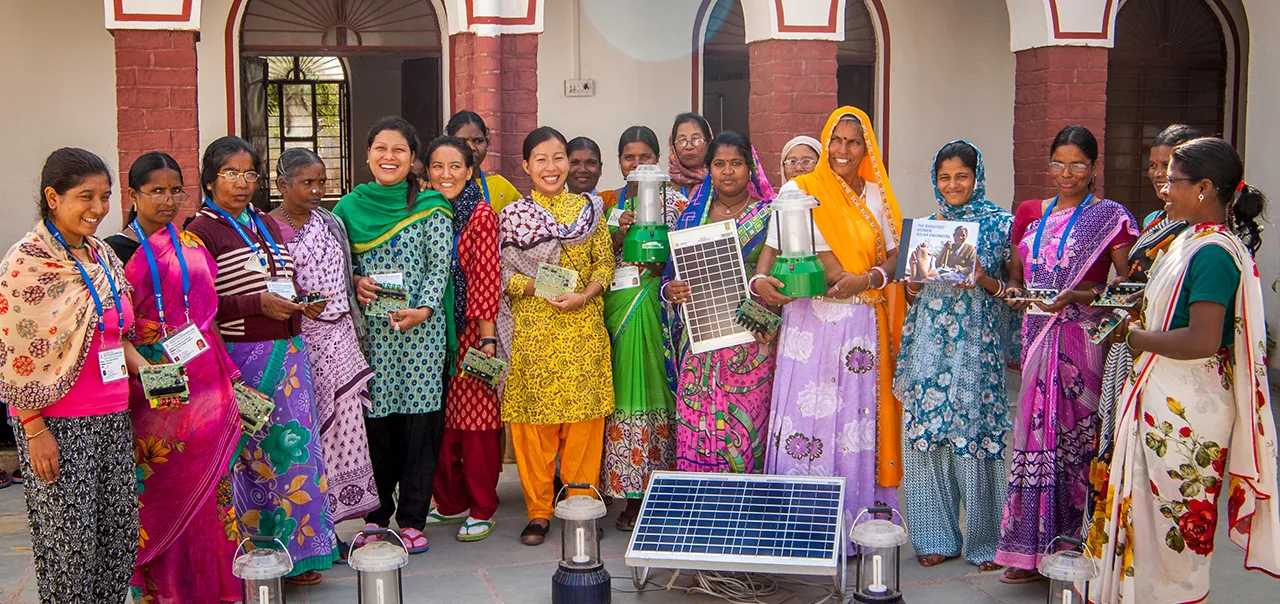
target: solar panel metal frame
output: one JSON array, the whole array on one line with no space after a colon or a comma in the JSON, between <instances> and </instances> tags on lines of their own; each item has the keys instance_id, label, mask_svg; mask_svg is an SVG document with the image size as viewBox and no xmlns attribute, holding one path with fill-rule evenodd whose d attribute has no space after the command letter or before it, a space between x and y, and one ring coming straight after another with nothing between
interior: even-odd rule
<instances>
[{"instance_id":1,"label":"solar panel metal frame","mask_svg":"<svg viewBox=\"0 0 1280 604\"><path fill-rule=\"evenodd\" d=\"M680 308L691 350L694 354L747 343L754 341L754 335L735 320L737 308L743 300L748 298L747 286L748 280L742 261L742 252L735 221L729 220L671 232L668 236L676 279L690 284L690 297ZM707 251L705 257L686 259L689 248L698 246L721 247ZM712 336L704 332L714 332L720 334Z\"/></svg>"},{"instance_id":2,"label":"solar panel metal frame","mask_svg":"<svg viewBox=\"0 0 1280 604\"><path fill-rule=\"evenodd\" d=\"M625 563L630 567L750 572L834 576L839 584L845 565L844 548L846 540L843 536L845 522L843 506L845 481L843 477L826 477L726 474L659 471L653 473L625 555ZM714 485L727 482L741 482L766 484L819 485L835 486L835 498L830 502L835 522L830 534L831 540L830 548L822 558L809 557L660 551L643 547L642 536L652 535L650 523L659 521L651 515L662 493L655 495L655 489L661 489L673 481L692 481L702 485ZM693 507L701 498L696 493L680 493ZM787 532L787 523L780 517L776 534L781 539ZM721 511L690 507L691 514L713 514ZM687 519L705 522L724 518L691 516ZM708 538L688 533L688 539L695 540ZM685 528L706 528L706 525L691 525ZM734 528L716 529L730 533Z\"/></svg>"}]
</instances>

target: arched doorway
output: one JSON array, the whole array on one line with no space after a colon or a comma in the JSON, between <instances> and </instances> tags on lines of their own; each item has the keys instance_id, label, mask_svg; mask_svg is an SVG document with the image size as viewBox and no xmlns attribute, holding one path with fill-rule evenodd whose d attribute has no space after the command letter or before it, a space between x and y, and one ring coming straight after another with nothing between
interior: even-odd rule
<instances>
[{"instance_id":1,"label":"arched doorway","mask_svg":"<svg viewBox=\"0 0 1280 604\"><path fill-rule=\"evenodd\" d=\"M268 186L259 188L261 204L269 204L266 194L276 195L274 183L275 161L283 150L299 146L311 148L324 158L329 172L328 200L334 201L355 185L373 178L361 159L364 154L364 134L376 119L389 114L402 115L417 127L424 142L440 134L443 113L440 26L432 0L292 0L285 2L246 0L240 31L240 134L260 151L268 169Z\"/></svg>"},{"instance_id":2,"label":"arched doorway","mask_svg":"<svg viewBox=\"0 0 1280 604\"><path fill-rule=\"evenodd\" d=\"M739 0L717 0L706 19L706 29L703 36L702 83L702 96L701 111L716 132L727 130L749 132L750 61L745 36L745 22L743 9Z\"/></svg>"},{"instance_id":3,"label":"arched doorway","mask_svg":"<svg viewBox=\"0 0 1280 604\"><path fill-rule=\"evenodd\" d=\"M863 110L871 119L875 120L877 46L876 33L865 0L845 0L845 39L838 44L837 99L840 106L853 106Z\"/></svg>"},{"instance_id":4,"label":"arched doorway","mask_svg":"<svg viewBox=\"0 0 1280 604\"><path fill-rule=\"evenodd\" d=\"M1229 102L1227 42L1220 19L1206 0L1128 0L1120 8L1115 25L1115 47L1109 54L1105 148L1106 195L1124 204L1139 218L1163 206L1146 177L1148 143L1170 123L1187 123L1210 135L1222 135L1227 111L1232 110Z\"/></svg>"}]
</instances>

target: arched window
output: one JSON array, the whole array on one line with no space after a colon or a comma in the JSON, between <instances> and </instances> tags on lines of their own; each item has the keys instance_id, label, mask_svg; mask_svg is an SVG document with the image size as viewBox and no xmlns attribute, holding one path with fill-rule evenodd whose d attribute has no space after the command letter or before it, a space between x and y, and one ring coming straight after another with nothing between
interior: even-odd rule
<instances>
[{"instance_id":1,"label":"arched window","mask_svg":"<svg viewBox=\"0 0 1280 604\"><path fill-rule=\"evenodd\" d=\"M702 112L715 132L730 130L749 133L750 62L748 47L745 41L745 22L743 10L739 0L717 0L706 19L707 24L703 40L703 85Z\"/></svg>"},{"instance_id":2,"label":"arched window","mask_svg":"<svg viewBox=\"0 0 1280 604\"><path fill-rule=\"evenodd\" d=\"M838 44L838 69L837 73L838 87L837 97L839 106L853 106L863 110L872 120L876 119L875 105L877 49L876 35L865 0L847 0L845 6L845 40Z\"/></svg>"},{"instance_id":3,"label":"arched window","mask_svg":"<svg viewBox=\"0 0 1280 604\"><path fill-rule=\"evenodd\" d=\"M280 155L287 149L299 147L313 150L325 161L328 182L325 197L339 197L350 190L350 171L347 140L349 105L347 80L341 60L336 57L309 57L266 57L267 71L265 102L266 106L268 149L264 159L268 172L268 182L271 199L276 200L280 195L275 185L276 164Z\"/></svg>"},{"instance_id":4,"label":"arched window","mask_svg":"<svg viewBox=\"0 0 1280 604\"><path fill-rule=\"evenodd\" d=\"M1207 135L1221 135L1223 131L1227 92L1227 54L1225 37L1218 17L1204 0L1127 0L1118 13L1115 30L1115 46L1108 59L1107 111L1104 155L1106 196L1124 204L1139 218L1163 206L1147 177L1147 157L1150 141L1170 123L1185 123L1195 126Z\"/></svg>"}]
</instances>

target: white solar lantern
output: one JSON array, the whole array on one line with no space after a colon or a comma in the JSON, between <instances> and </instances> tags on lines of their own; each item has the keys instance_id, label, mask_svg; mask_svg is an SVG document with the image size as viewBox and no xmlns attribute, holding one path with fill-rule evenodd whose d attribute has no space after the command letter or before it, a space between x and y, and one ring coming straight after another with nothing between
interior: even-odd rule
<instances>
[{"instance_id":1,"label":"white solar lantern","mask_svg":"<svg viewBox=\"0 0 1280 604\"><path fill-rule=\"evenodd\" d=\"M1096 578L1098 571L1093 559L1085 555L1082 550L1082 541L1060 535L1052 540L1046 550L1047 554L1038 562L1038 571L1050 581L1047 604L1086 604L1090 581ZM1060 542L1072 546L1076 549L1058 549L1054 546ZM1076 585L1082 585L1082 591L1076 591Z\"/></svg>"},{"instance_id":2,"label":"white solar lantern","mask_svg":"<svg viewBox=\"0 0 1280 604\"><path fill-rule=\"evenodd\" d=\"M244 540L239 544L233 564L233 574L242 580L242 596L244 604L286 604L282 579L293 570L293 563L285 545L279 539L254 536ZM279 547L256 547L251 550L245 550L245 545L258 543L271 545Z\"/></svg>"},{"instance_id":3,"label":"white solar lantern","mask_svg":"<svg viewBox=\"0 0 1280 604\"><path fill-rule=\"evenodd\" d=\"M567 489L592 490L596 496L576 495L567 497L557 503L554 510L555 517L562 521L562 558L553 579L552 590L552 604L574 604L578 603L607 604L611 601L611 577L604 568L599 549L599 531L598 520L606 515L607 509L598 490L587 484L569 484L563 486L559 494L564 494Z\"/></svg>"},{"instance_id":4,"label":"white solar lantern","mask_svg":"<svg viewBox=\"0 0 1280 604\"><path fill-rule=\"evenodd\" d=\"M624 238L623 249L623 260L629 262L664 263L669 259L668 232L663 213L664 199L661 191L670 179L665 170L656 165L644 164L635 167L627 177L628 182L637 182L637 192L635 210L636 220Z\"/></svg>"},{"instance_id":5,"label":"white solar lantern","mask_svg":"<svg viewBox=\"0 0 1280 604\"><path fill-rule=\"evenodd\" d=\"M879 514L897 515L901 522L901 515L889 507L865 508L855 520L848 536L857 547L857 582L853 600L865 604L899 604L903 602L900 586L900 549L909 539L904 527L889 520L874 518ZM869 518L860 523L864 516Z\"/></svg>"},{"instance_id":6,"label":"white solar lantern","mask_svg":"<svg viewBox=\"0 0 1280 604\"><path fill-rule=\"evenodd\" d=\"M358 573L358 604L403 604L403 596L401 569L408 564L409 554L402 540L398 534L387 529L362 530L356 534L353 542L366 544L351 550L348 561L349 566ZM390 535L395 537L396 543L381 539L367 543L361 536L375 536L377 535Z\"/></svg>"}]
</instances>

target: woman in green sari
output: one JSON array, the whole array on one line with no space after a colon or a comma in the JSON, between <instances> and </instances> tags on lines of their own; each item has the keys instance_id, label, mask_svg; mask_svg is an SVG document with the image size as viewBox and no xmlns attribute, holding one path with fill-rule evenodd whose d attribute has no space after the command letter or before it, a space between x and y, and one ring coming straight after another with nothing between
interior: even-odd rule
<instances>
[{"instance_id":1,"label":"woman in green sari","mask_svg":"<svg viewBox=\"0 0 1280 604\"><path fill-rule=\"evenodd\" d=\"M659 294L665 263L625 263L622 254L623 241L631 225L635 223L635 185L629 184L620 189L600 192L607 210L617 216L616 225L610 227L617 264L614 282L604 296L604 320L612 341L613 380L616 409L606 422L603 485L607 496L627 499L627 508L620 513L615 526L622 531L632 531L651 472L673 469L675 461L674 400L667 360L669 355L666 315ZM646 126L633 126L624 131L618 144L619 166L624 179L640 164L656 165L661 152L656 134ZM663 198L663 218L668 228L674 230L676 221L688 202L674 187L667 186Z\"/></svg>"}]
</instances>

